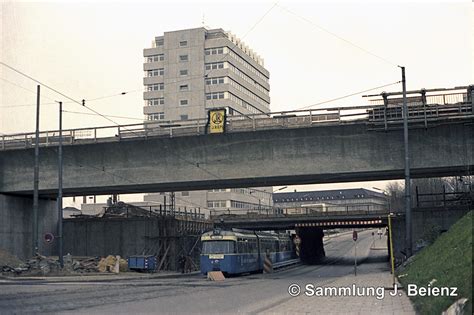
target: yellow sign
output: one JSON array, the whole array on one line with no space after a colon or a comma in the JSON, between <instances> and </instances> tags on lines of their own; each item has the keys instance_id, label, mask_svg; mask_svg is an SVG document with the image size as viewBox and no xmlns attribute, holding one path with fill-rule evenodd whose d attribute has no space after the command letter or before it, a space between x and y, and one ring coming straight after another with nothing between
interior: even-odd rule
<instances>
[{"instance_id":1,"label":"yellow sign","mask_svg":"<svg viewBox=\"0 0 474 315\"><path fill-rule=\"evenodd\" d=\"M214 109L209 111L208 118L209 129L209 133L223 133L225 132L226 110L224 109Z\"/></svg>"}]
</instances>

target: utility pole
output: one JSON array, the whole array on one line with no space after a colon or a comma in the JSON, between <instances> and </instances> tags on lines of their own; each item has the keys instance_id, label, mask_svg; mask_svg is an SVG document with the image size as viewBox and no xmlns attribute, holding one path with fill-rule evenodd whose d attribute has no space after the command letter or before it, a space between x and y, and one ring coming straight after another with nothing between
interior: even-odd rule
<instances>
[{"instance_id":1,"label":"utility pole","mask_svg":"<svg viewBox=\"0 0 474 315\"><path fill-rule=\"evenodd\" d=\"M64 267L63 254L63 222L62 199L63 191L62 193L63 179L63 167L62 144L62 102L59 102L59 135L58 158L58 195L57 199L58 221L58 250L59 262L62 269Z\"/></svg>"},{"instance_id":2,"label":"utility pole","mask_svg":"<svg viewBox=\"0 0 474 315\"><path fill-rule=\"evenodd\" d=\"M411 211L410 180L410 165L409 154L408 131L408 115L409 115L406 96L406 88L405 67L400 66L402 73L403 100L403 110L404 144L405 168L405 206L406 236L405 240L406 254L409 258L412 254L412 215Z\"/></svg>"},{"instance_id":3,"label":"utility pole","mask_svg":"<svg viewBox=\"0 0 474 315\"><path fill-rule=\"evenodd\" d=\"M35 145L34 160L34 182L33 205L33 229L32 227L33 235L33 245L32 243L33 251L33 256L37 254L39 250L38 235L38 208L39 198L38 194L39 184L39 132L40 124L39 126L40 116L40 85L37 85L37 95L36 118Z\"/></svg>"},{"instance_id":4,"label":"utility pole","mask_svg":"<svg viewBox=\"0 0 474 315\"><path fill-rule=\"evenodd\" d=\"M175 202L175 192L171 192L170 195L171 209L169 209L173 211L174 214L176 205Z\"/></svg>"}]
</instances>

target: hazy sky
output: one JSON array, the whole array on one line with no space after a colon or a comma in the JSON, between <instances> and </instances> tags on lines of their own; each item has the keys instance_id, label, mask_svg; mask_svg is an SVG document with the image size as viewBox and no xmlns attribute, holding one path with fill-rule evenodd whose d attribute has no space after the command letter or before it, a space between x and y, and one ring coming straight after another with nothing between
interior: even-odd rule
<instances>
[{"instance_id":1,"label":"hazy sky","mask_svg":"<svg viewBox=\"0 0 474 315\"><path fill-rule=\"evenodd\" d=\"M166 31L198 27L221 28L231 31L243 40L264 59L266 68L270 71L271 107L273 111L291 110L347 94L400 80L400 72L396 64L407 66L407 89L460 86L473 83L473 6L471 1L430 2L422 1L413 3L377 1L370 2L312 1L305 2L269 1L210 2L160 1L139 3L131 2L56 2L44 3L34 2L2 1L1 14L1 53L0 60L78 100L99 98L129 91L128 95L111 97L89 102L89 106L104 114L143 119L143 49L151 46L152 39ZM35 104L35 83L0 65L0 133L17 133L35 130L35 106L17 106ZM42 89L41 130L57 128L57 106L50 103L56 100L69 101L50 91ZM113 124L98 116L64 113L64 129ZM389 61L381 60L319 29L320 26ZM362 105L363 99L358 96L334 104ZM65 103L65 111L87 112L77 104ZM139 123L139 120L111 118L118 123ZM387 91L401 90L401 86L391 86Z\"/></svg>"}]
</instances>

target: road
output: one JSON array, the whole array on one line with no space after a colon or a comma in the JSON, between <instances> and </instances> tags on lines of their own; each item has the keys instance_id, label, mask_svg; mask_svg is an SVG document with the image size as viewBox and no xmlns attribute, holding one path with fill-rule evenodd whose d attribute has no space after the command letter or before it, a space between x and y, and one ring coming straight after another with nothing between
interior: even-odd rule
<instances>
[{"instance_id":1,"label":"road","mask_svg":"<svg viewBox=\"0 0 474 315\"><path fill-rule=\"evenodd\" d=\"M335 314L356 313L385 313L390 314L404 312L408 314L414 314L408 299L402 294L393 298L385 296L381 301L374 296L364 297L307 297L304 293L306 283L318 287L358 285L388 287L391 282L387 259L386 238L379 239L373 237L370 231L361 231L357 243L357 252L360 257L357 277L354 276L354 245L351 232L330 238L326 243L326 264L309 266L300 266L270 274L259 274L230 278L222 282L210 282L202 274L175 278L147 278L111 281L80 281L34 281L0 280L0 314L21 313L108 314L126 313L193 314L276 313L296 314L301 313L331 313ZM298 284L302 289L301 295L297 297L289 296L288 287L292 284ZM345 304L344 299L352 299L352 305Z\"/></svg>"}]
</instances>

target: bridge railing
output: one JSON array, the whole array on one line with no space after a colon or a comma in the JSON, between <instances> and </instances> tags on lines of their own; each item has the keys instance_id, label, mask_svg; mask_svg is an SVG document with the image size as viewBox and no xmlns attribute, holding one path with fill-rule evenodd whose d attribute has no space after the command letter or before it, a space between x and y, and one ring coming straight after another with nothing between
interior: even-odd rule
<instances>
[{"instance_id":1,"label":"bridge railing","mask_svg":"<svg viewBox=\"0 0 474 315\"><path fill-rule=\"evenodd\" d=\"M225 209L218 210L210 209L210 218L214 220L225 219L255 218L255 219L259 218L298 217L316 217L339 216L355 215L378 214L385 214L390 212L386 205L378 204L360 204L346 205L340 204L342 205L334 205L326 207L324 210L317 210L305 207L287 208L271 208L271 207L264 209L237 209L229 210L231 209L223 210Z\"/></svg>"},{"instance_id":2,"label":"bridge railing","mask_svg":"<svg viewBox=\"0 0 474 315\"><path fill-rule=\"evenodd\" d=\"M358 122L366 122L373 125L384 124L386 129L389 124L397 124L402 122L402 110L400 106L389 107L382 105L370 105L366 106L332 107L317 109L300 110L230 116L227 121L226 132L242 132L262 130L300 128L317 125L337 125ZM119 141L129 139L143 139L159 137L174 137L207 134L207 119L192 119L184 121L148 121L138 124L70 129L63 129L63 143L67 145ZM409 118L410 122L424 121L426 126L429 121L457 117L461 118L474 117L472 102L447 105L432 104L434 105L409 106ZM0 150L27 148L33 147L35 142L35 132L6 135L0 135ZM54 130L40 132L39 139L39 146L56 146L59 141L59 130Z\"/></svg>"}]
</instances>

